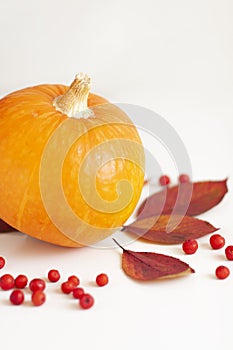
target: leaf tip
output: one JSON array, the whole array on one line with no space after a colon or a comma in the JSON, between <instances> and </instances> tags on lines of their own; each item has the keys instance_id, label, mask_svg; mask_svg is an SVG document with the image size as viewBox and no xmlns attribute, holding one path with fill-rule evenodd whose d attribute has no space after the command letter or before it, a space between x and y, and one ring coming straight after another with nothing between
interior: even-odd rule
<instances>
[{"instance_id":1,"label":"leaf tip","mask_svg":"<svg viewBox=\"0 0 233 350\"><path fill-rule=\"evenodd\" d=\"M229 178L228 176L221 181L226 184Z\"/></svg>"},{"instance_id":2,"label":"leaf tip","mask_svg":"<svg viewBox=\"0 0 233 350\"><path fill-rule=\"evenodd\" d=\"M228 192L228 186L227 185L228 177L226 177L226 180L225 178L224 183L226 187L226 192Z\"/></svg>"}]
</instances>

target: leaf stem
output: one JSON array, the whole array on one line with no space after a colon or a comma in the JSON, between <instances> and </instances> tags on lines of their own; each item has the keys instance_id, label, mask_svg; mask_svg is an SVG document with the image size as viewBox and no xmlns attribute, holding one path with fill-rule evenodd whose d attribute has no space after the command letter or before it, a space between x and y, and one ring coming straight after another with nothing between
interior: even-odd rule
<instances>
[{"instance_id":1,"label":"leaf stem","mask_svg":"<svg viewBox=\"0 0 233 350\"><path fill-rule=\"evenodd\" d=\"M124 251L126 251L126 249L119 244L116 240L117 239L112 238L115 243Z\"/></svg>"}]
</instances>

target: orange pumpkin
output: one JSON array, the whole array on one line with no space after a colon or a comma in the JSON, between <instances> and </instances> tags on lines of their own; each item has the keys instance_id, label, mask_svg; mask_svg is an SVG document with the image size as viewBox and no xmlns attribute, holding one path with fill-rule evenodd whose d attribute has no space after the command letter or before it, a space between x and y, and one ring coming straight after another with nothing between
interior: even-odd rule
<instances>
[{"instance_id":1,"label":"orange pumpkin","mask_svg":"<svg viewBox=\"0 0 233 350\"><path fill-rule=\"evenodd\" d=\"M134 125L123 111L103 98L89 92L91 79L86 75L79 73L69 88L63 85L41 85L27 88L11 93L0 100L0 152L1 156L0 179L1 202L0 207L0 217L10 225L22 232L45 241L64 246L77 247L94 243L105 238L121 227L131 214L139 200L144 178L144 154L139 135Z\"/></svg>"}]
</instances>

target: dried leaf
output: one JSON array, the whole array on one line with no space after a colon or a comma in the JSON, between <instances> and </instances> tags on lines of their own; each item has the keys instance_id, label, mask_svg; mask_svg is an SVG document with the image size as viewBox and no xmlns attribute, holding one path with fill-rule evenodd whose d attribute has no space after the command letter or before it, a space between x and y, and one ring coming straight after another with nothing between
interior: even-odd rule
<instances>
[{"instance_id":1,"label":"dried leaf","mask_svg":"<svg viewBox=\"0 0 233 350\"><path fill-rule=\"evenodd\" d=\"M169 256L161 254L150 252L136 252L129 250L124 249L115 239L113 239L118 246L123 249L122 262L122 267L125 273L129 276L135 279L144 281L165 278L178 277L186 274L195 272L189 265L176 258Z\"/></svg>"},{"instance_id":2,"label":"dried leaf","mask_svg":"<svg viewBox=\"0 0 233 350\"><path fill-rule=\"evenodd\" d=\"M2 233L16 231L15 229L2 220L0 218L0 233Z\"/></svg>"},{"instance_id":3,"label":"dried leaf","mask_svg":"<svg viewBox=\"0 0 233 350\"><path fill-rule=\"evenodd\" d=\"M157 243L168 244L177 244L182 242L188 239L196 239L208 234L219 230L206 221L198 219L192 217L175 215L160 215L162 216L138 219L129 225L123 227L123 230L137 235L141 238Z\"/></svg>"},{"instance_id":4,"label":"dried leaf","mask_svg":"<svg viewBox=\"0 0 233 350\"><path fill-rule=\"evenodd\" d=\"M198 215L216 206L223 198L227 191L227 179L222 181L210 181L191 183L185 183L163 190L148 197L141 205L138 210L137 216L144 217L149 217L154 215L167 214L185 215L192 216Z\"/></svg>"}]
</instances>

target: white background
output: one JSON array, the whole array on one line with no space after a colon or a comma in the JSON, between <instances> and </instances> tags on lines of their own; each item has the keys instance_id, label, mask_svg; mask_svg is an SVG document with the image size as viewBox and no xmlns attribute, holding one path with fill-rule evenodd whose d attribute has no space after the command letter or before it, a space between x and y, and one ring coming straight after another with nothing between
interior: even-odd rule
<instances>
[{"instance_id":1,"label":"white background","mask_svg":"<svg viewBox=\"0 0 233 350\"><path fill-rule=\"evenodd\" d=\"M101 94L112 101L135 104L149 108L163 116L176 130L182 139L191 159L194 180L222 179L228 176L229 193L220 205L200 217L219 227L228 244L233 244L232 203L232 184L233 168L232 164L233 94L233 2L229 0L164 0L138 1L124 0L54 1L0 0L0 26L1 44L0 67L0 96L4 95L16 89L41 83L70 83L76 73L80 71L86 71L93 79L93 92ZM39 308L32 307L27 293L25 306L15 307L8 304L8 292L0 291L0 322L1 346L5 349L38 349L50 347L54 349L74 348L91 349L137 349L141 348L164 349L229 349L232 345L232 316L233 264L224 258L224 250L214 251L209 248L208 237L200 239L198 252L192 256L185 256L179 246L157 246L136 241L129 248L140 251L155 251L173 255L189 263L196 270L196 274L180 279L148 283L138 283L126 277L120 267L120 251L116 249L97 249L93 248L69 249L53 246L16 233L0 234L0 252L8 261L2 273L25 273L30 277L45 277L49 268L59 268L63 279L74 273L78 274L85 289L94 295L96 302L94 307L87 311L80 310L75 301L59 292L59 285L47 285L47 303ZM222 264L229 266L232 272L228 280L220 281L214 277L215 268ZM93 282L98 272L107 272L110 278L110 284L103 288L96 287ZM174 183L177 177L170 164L157 154L162 169L170 174Z\"/></svg>"}]
</instances>

